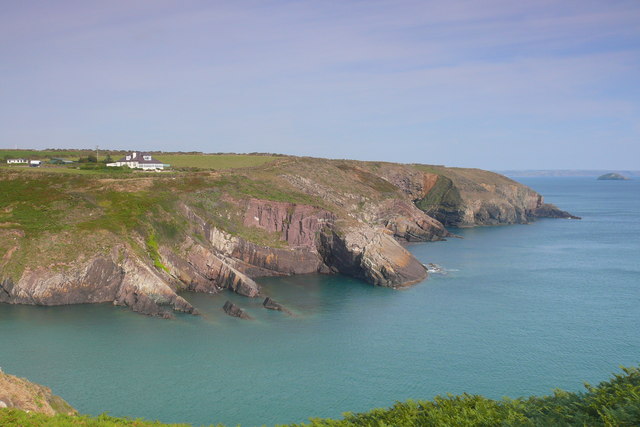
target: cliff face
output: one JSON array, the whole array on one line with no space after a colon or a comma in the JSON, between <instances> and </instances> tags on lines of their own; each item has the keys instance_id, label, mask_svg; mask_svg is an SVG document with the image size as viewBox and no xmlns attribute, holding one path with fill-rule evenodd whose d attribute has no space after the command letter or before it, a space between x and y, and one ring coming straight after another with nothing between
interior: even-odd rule
<instances>
[{"instance_id":1,"label":"cliff face","mask_svg":"<svg viewBox=\"0 0 640 427\"><path fill-rule=\"evenodd\" d=\"M506 177L487 171L475 169L449 168L433 166L417 166L421 173L405 176L403 180L398 179L396 175L390 174L390 179L395 179L401 187L413 200L417 207L446 226L467 227L482 225L517 224L527 223L539 217L566 218L578 218L549 204L545 204L542 196L533 190Z\"/></svg>"},{"instance_id":2,"label":"cliff face","mask_svg":"<svg viewBox=\"0 0 640 427\"><path fill-rule=\"evenodd\" d=\"M196 309L178 293L184 290L212 293L227 289L248 297L260 296L260 288L254 279L263 276L336 272L356 277L378 286L401 287L426 279L427 271L399 242L440 240L450 235L444 225L465 226L526 222L537 216L566 217L570 214L543 203L542 197L530 189L504 177L484 171L425 166L293 158L287 158L275 166L256 168L240 173L209 173L117 179L46 176L0 175L0 237L0 302L45 305L110 302L146 314L170 317L173 311L197 313ZM32 200L14 189L33 194Z\"/></svg>"},{"instance_id":3,"label":"cliff face","mask_svg":"<svg viewBox=\"0 0 640 427\"><path fill-rule=\"evenodd\" d=\"M74 263L66 270L52 270L45 267L38 267L34 269L26 269L18 281L14 283L12 279L4 279L0 284L0 302L19 304L52 305L87 303L109 303L126 306L140 313L169 317L172 310L194 313L195 309L183 298L176 294L176 290L162 273L148 265L126 249L121 247L110 256L99 256L82 262Z\"/></svg>"},{"instance_id":4,"label":"cliff face","mask_svg":"<svg viewBox=\"0 0 640 427\"><path fill-rule=\"evenodd\" d=\"M44 267L26 268L17 282L9 278L0 282L0 302L20 304L51 305L86 303L109 303L126 306L140 313L168 317L175 311L197 313L196 309L178 294L181 290L212 293L227 289L248 297L260 296L259 285L252 279L260 276L339 272L363 279L375 285L394 287L407 285L426 278L426 269L390 235L391 231L361 223L352 224L344 234L335 232L337 216L324 209L306 205L251 199L244 204L243 225L278 235L284 247L272 247L260 245L230 234L212 225L206 218L206 211L201 215L184 203L179 210L195 235L205 237L199 241L188 235L180 244L159 246L157 254L160 268L154 268L129 245L118 245L107 254L84 260L77 260L64 269Z\"/></svg>"},{"instance_id":5,"label":"cliff face","mask_svg":"<svg viewBox=\"0 0 640 427\"><path fill-rule=\"evenodd\" d=\"M0 409L5 408L16 408L25 411L41 413L48 415L65 414L76 414L75 410L61 398L52 394L51 390L47 387L32 383L24 379L3 373L0 369Z\"/></svg>"},{"instance_id":6,"label":"cliff face","mask_svg":"<svg viewBox=\"0 0 640 427\"><path fill-rule=\"evenodd\" d=\"M326 230L321 235L321 249L325 261L334 271L364 280L375 285L393 287L407 286L424 280L427 276L427 269L395 240L388 234L383 231L369 228L356 227L338 231L334 230Z\"/></svg>"}]
</instances>

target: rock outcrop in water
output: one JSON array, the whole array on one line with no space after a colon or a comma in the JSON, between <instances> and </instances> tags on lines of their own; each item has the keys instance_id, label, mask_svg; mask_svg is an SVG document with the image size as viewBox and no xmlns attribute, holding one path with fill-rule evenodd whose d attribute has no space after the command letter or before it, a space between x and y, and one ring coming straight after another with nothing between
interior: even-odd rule
<instances>
[{"instance_id":1,"label":"rock outcrop in water","mask_svg":"<svg viewBox=\"0 0 640 427\"><path fill-rule=\"evenodd\" d=\"M235 304L230 302L231 301L226 301L223 307L224 312L230 316L248 320L252 319L245 311Z\"/></svg>"},{"instance_id":2,"label":"rock outcrop in water","mask_svg":"<svg viewBox=\"0 0 640 427\"><path fill-rule=\"evenodd\" d=\"M0 303L50 305L111 302L145 314L170 317L174 311L197 314L197 310L178 293L184 291L216 293L226 289L248 297L260 296L256 277L314 273L339 273L362 279L374 285L396 288L423 281L428 271L400 242L423 242L441 240L452 235L444 227L524 223L539 217L576 218L545 202L538 193L507 178L487 171L429 166L297 158L288 158L275 165L267 165L244 172L144 176L121 179L40 174L31 177L3 172L0 176L0 193L7 195L0 203ZM24 197L13 188L28 188L33 200Z\"/></svg>"},{"instance_id":3,"label":"rock outcrop in water","mask_svg":"<svg viewBox=\"0 0 640 427\"><path fill-rule=\"evenodd\" d=\"M292 315L291 311L286 308L269 297L266 297L263 303L263 307L267 309L278 311L281 311L287 314Z\"/></svg>"}]
</instances>

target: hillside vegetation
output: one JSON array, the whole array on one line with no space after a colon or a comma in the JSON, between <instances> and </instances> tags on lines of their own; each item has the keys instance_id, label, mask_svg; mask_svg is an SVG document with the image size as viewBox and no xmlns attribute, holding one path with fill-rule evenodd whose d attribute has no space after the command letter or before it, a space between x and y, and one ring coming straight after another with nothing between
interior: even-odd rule
<instances>
[{"instance_id":1,"label":"hillside vegetation","mask_svg":"<svg viewBox=\"0 0 640 427\"><path fill-rule=\"evenodd\" d=\"M264 276L319 273L342 273L377 285L395 288L419 283L427 277L426 267L399 243L439 241L452 235L444 227L525 223L539 216L569 217L568 213L544 204L541 196L531 189L505 177L487 171L436 166L262 155L209 155L177 153L159 153L158 160L183 166L159 173L107 167L102 163L86 159L80 164L39 167L0 166L0 303L49 305L110 302L146 314L171 318L172 310L197 314L197 309L177 293L185 290L214 293L227 289L252 298L262 294L254 278ZM41 156L65 152L40 152Z\"/></svg>"},{"instance_id":2,"label":"hillside vegetation","mask_svg":"<svg viewBox=\"0 0 640 427\"><path fill-rule=\"evenodd\" d=\"M440 396L428 401L415 401L399 402L387 409L375 409L366 413L344 414L344 419L312 419L307 423L290 425L300 427L341 427L364 426L388 427L397 426L488 426L636 426L640 424L640 368L622 368L624 372L596 386L585 384L586 391L580 392L569 392L558 390L548 396L495 400L469 394ZM118 418L102 415L97 417L62 415L49 416L37 413L26 413L17 409L0 409L0 426L150 426L167 425L156 422Z\"/></svg>"}]
</instances>

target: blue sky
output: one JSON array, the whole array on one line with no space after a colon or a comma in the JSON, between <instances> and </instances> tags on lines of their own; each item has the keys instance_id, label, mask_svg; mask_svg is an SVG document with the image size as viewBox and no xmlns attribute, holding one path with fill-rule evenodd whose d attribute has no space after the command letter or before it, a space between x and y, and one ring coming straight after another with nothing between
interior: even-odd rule
<instances>
[{"instance_id":1,"label":"blue sky","mask_svg":"<svg viewBox=\"0 0 640 427\"><path fill-rule=\"evenodd\" d=\"M60 1L0 0L0 148L94 147L148 150L221 152L275 152L299 155L439 164L494 169L557 168L640 169L640 1L590 0L526 1L501 0L471 1L232 1L158 0Z\"/></svg>"}]
</instances>

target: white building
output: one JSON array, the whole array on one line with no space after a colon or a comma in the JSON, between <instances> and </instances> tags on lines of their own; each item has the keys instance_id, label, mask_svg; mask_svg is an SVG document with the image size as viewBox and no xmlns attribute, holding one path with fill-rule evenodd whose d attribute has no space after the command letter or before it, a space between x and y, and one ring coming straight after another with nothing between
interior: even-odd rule
<instances>
[{"instance_id":1,"label":"white building","mask_svg":"<svg viewBox=\"0 0 640 427\"><path fill-rule=\"evenodd\" d=\"M43 163L39 160L30 160L29 165L31 167L37 167L41 166L41 163Z\"/></svg>"},{"instance_id":2,"label":"white building","mask_svg":"<svg viewBox=\"0 0 640 427\"><path fill-rule=\"evenodd\" d=\"M153 158L150 154L146 153L138 152L133 152L130 154L128 154L119 160L113 163L107 163L107 166L113 167L117 167L126 166L131 168L147 170L163 170L164 168L169 166Z\"/></svg>"},{"instance_id":3,"label":"white building","mask_svg":"<svg viewBox=\"0 0 640 427\"><path fill-rule=\"evenodd\" d=\"M7 163L10 164L27 164L29 160L20 158L18 159L7 159Z\"/></svg>"}]
</instances>

